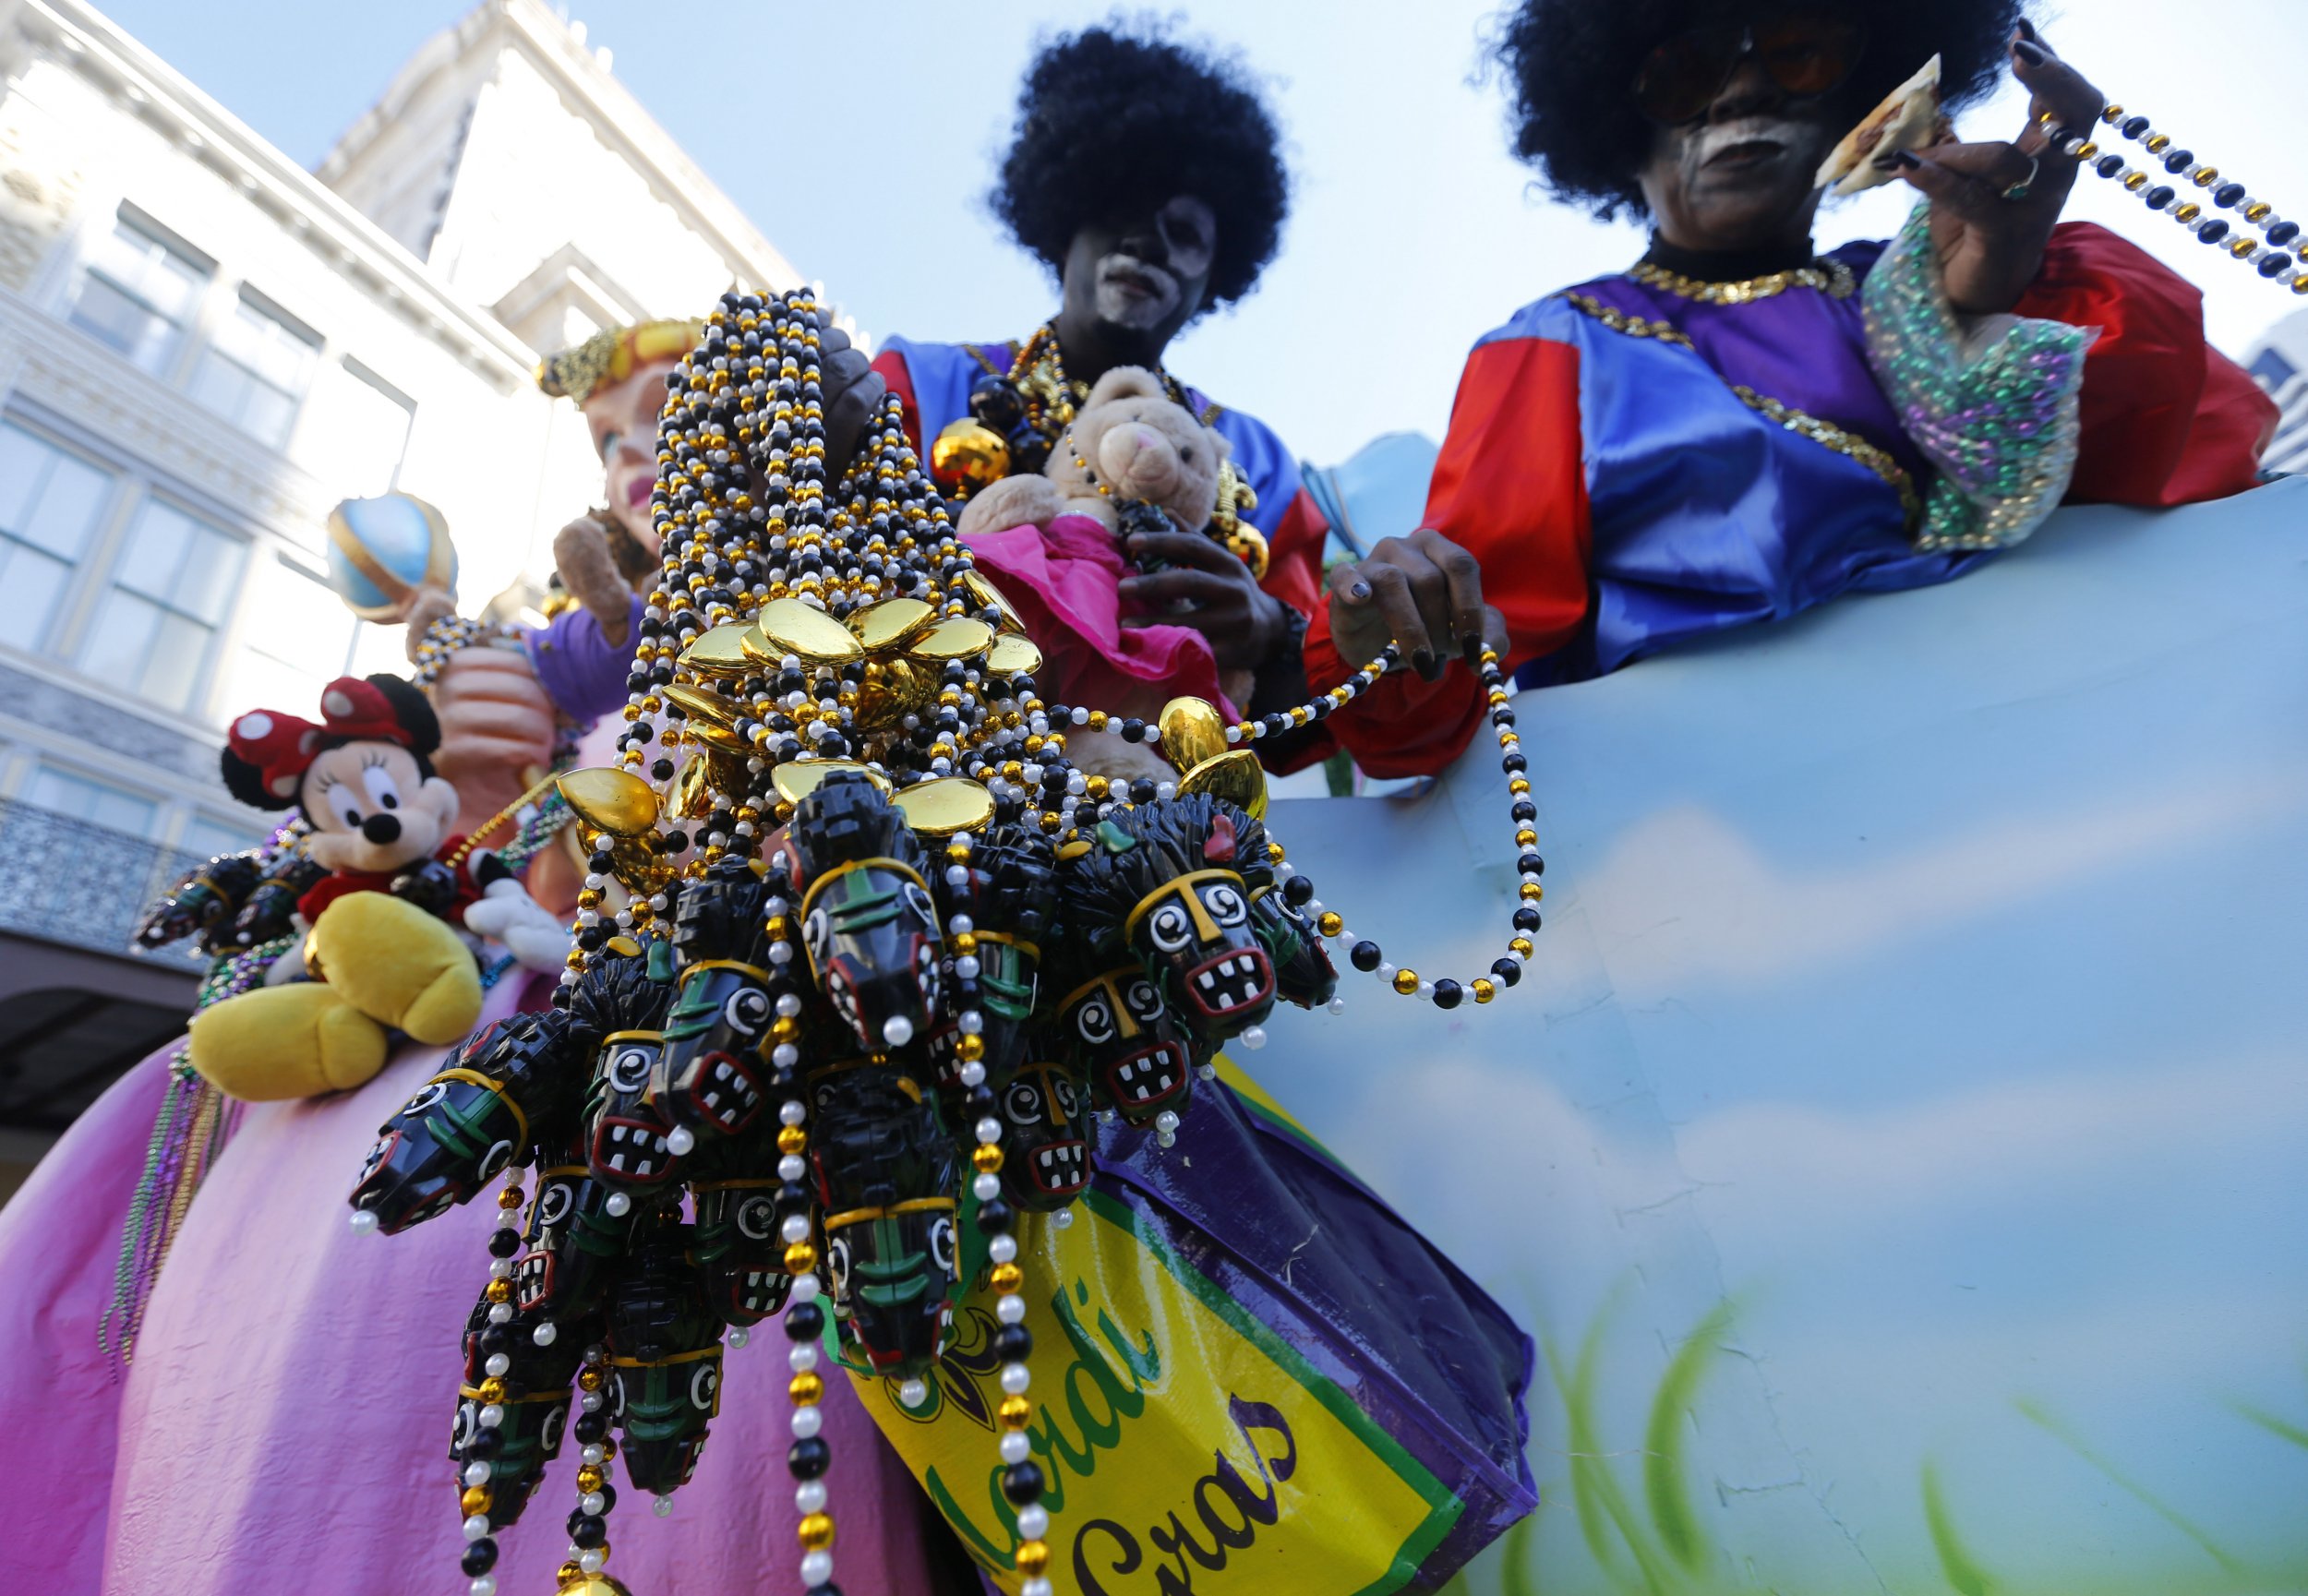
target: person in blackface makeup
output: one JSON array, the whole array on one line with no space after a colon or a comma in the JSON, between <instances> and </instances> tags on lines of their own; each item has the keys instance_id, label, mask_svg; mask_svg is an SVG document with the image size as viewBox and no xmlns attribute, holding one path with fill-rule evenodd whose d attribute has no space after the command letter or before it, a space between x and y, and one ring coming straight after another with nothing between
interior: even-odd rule
<instances>
[{"instance_id":1,"label":"person in blackface makeup","mask_svg":"<svg viewBox=\"0 0 2308 1596\"><path fill-rule=\"evenodd\" d=\"M1038 471L1094 381L1118 366L1147 368L1177 402L1224 437L1238 480L1256 497L1239 520L1263 535L1268 551L1263 577L1199 529L1133 533L1125 551L1145 573L1124 576L1124 624L1180 626L1202 634L1220 670L1255 673L1251 714L1290 707L1304 700L1301 642L1318 598L1326 522L1302 484L1296 459L1265 424L1180 383L1162 365L1168 345L1189 323L1249 294L1277 248L1290 195L1275 124L1254 82L1238 65L1154 34L1111 22L1052 41L1033 59L1021 88L1015 133L991 200L1016 241L1052 270L1061 293L1056 314L1022 342L936 343L893 336L884 342L873 369L906 402L908 434L926 460L941 459L940 435L975 418L1003 438L1008 471ZM1281 765L1304 762L1318 751L1312 737L1291 748L1270 739L1259 750Z\"/></svg>"},{"instance_id":2,"label":"person in blackface makeup","mask_svg":"<svg viewBox=\"0 0 2308 1596\"><path fill-rule=\"evenodd\" d=\"M1523 688L1591 678L1725 628L1785 618L1846 593L1914 588L1959 577L2023 538L2062 501L2163 506L2218 498L2253 486L2275 408L2239 368L2206 344L2196 288L2104 228L2059 221L2078 162L2048 148L2041 116L2084 131L2098 127L2102 96L2024 19L2019 0L1524 0L1508 18L1496 51L1517 103L1516 149L1566 201L1653 222L1651 248L1631 269L1537 299L1476 344L1466 364L1421 530L1328 572L1329 603L1309 631L1309 677L1327 688L1395 639L1416 667L1389 676L1328 726L1372 774L1430 774L1454 759L1492 710L1461 652L1489 642ZM1874 150L1881 180L1905 180L1921 201L1896 240L1814 250L1819 171L1840 136L1936 54L1948 108L1984 97L2006 66L2031 94L2028 123L2016 138ZM2167 210L2198 190L2159 171L2141 196Z\"/></svg>"}]
</instances>

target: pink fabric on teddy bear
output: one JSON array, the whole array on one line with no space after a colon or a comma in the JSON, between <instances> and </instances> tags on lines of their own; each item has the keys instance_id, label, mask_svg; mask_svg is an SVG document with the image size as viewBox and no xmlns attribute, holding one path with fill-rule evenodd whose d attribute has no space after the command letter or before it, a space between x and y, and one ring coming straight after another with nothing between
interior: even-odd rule
<instances>
[{"instance_id":1,"label":"pink fabric on teddy bear","mask_svg":"<svg viewBox=\"0 0 2308 1596\"><path fill-rule=\"evenodd\" d=\"M1000 586L1045 657L1044 677L1068 702L1153 718L1162 702L1183 695L1205 698L1231 720L1239 714L1220 686L1220 676L1208 642L1199 632L1182 626L1123 627L1120 620L1145 613L1121 597L1119 583L1130 570L1113 532L1090 516L1070 513L1054 517L1044 530L1029 523L998 531L968 533L962 539L974 552L978 568Z\"/></svg>"},{"instance_id":2,"label":"pink fabric on teddy bear","mask_svg":"<svg viewBox=\"0 0 2308 1596\"><path fill-rule=\"evenodd\" d=\"M982 488L965 504L957 530L985 572L1009 595L1028 634L1045 655L1042 689L1052 698L1152 720L1173 696L1198 696L1233 720L1251 690L1248 671L1220 672L1206 637L1184 625L1123 626L1155 612L1124 599L1119 584L1133 570L1120 544L1118 503L1135 501L1157 506L1182 531L1207 526L1216 507L1226 439L1170 399L1156 374L1127 366L1107 372L1093 385L1040 475L1010 476Z\"/></svg>"}]
</instances>

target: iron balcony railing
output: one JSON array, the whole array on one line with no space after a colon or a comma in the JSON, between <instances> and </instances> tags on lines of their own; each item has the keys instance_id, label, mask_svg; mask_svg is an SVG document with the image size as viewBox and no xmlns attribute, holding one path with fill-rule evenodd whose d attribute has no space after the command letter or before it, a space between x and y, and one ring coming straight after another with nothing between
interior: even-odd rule
<instances>
[{"instance_id":1,"label":"iron balcony railing","mask_svg":"<svg viewBox=\"0 0 2308 1596\"><path fill-rule=\"evenodd\" d=\"M15 800L0 800L0 930L104 953L137 954L176 968L199 969L206 966L190 937L151 954L136 949L133 936L149 905L207 857L169 847L84 820Z\"/></svg>"}]
</instances>

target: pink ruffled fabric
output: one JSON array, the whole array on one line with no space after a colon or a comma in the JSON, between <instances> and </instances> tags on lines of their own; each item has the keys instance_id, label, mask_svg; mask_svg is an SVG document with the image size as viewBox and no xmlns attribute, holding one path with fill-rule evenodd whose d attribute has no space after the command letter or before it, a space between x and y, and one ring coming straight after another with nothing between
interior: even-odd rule
<instances>
[{"instance_id":1,"label":"pink ruffled fabric","mask_svg":"<svg viewBox=\"0 0 2308 1596\"><path fill-rule=\"evenodd\" d=\"M1147 613L1123 597L1118 586L1129 569L1112 534L1090 516L1062 515L1045 532L1030 524L964 536L980 570L1003 590L1044 657L1045 668L1038 678L1045 698L1140 713L1175 695L1205 698L1231 721L1240 714L1220 690L1218 669L1206 638L1189 628L1165 625L1125 629L1121 619Z\"/></svg>"},{"instance_id":2,"label":"pink ruffled fabric","mask_svg":"<svg viewBox=\"0 0 2308 1596\"><path fill-rule=\"evenodd\" d=\"M9 1549L10 1588L54 1596L246 1596L256 1591L339 1596L464 1589L449 1419L460 1372L459 1334L486 1275L494 1206L486 1196L398 1237L357 1239L346 1227L344 1194L380 1122L440 1065L445 1050L404 1045L379 1075L358 1090L308 1100L253 1105L198 1193L156 1287L126 1377L97 1348L97 1327L172 1047L152 1053L80 1117L0 1215L0 1493L30 1531ZM726 1360L721 1411L695 1475L665 1519L619 1474L610 1571L642 1596L801 1596L792 1484L784 1463L791 1437L785 1336L774 1322ZM832 1448L831 1497L844 1522L835 1578L851 1590L924 1596L933 1588L920 1537L920 1491L843 1379L834 1378L823 1403ZM565 1548L575 1448L567 1446L520 1522L500 1538L499 1588L513 1596L551 1590ZM490 991L484 1023L513 1012L517 979Z\"/></svg>"}]
</instances>

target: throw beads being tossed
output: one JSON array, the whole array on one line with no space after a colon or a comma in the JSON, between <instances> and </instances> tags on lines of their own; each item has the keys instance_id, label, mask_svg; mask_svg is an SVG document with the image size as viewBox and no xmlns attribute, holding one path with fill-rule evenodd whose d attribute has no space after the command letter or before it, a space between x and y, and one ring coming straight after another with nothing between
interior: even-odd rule
<instances>
[{"instance_id":1,"label":"throw beads being tossed","mask_svg":"<svg viewBox=\"0 0 2308 1596\"><path fill-rule=\"evenodd\" d=\"M2203 243L2218 247L2298 294L2308 295L2308 270L2296 259L2302 224L2278 214L2273 205L2178 143L2144 115L2131 114L2121 104L2110 103L2100 112L2100 122L2139 145L2149 159L2146 166L2134 166L2122 154L2108 150L2091 133L2063 126L2047 111L2038 118L2051 147L2137 196L2152 210L2166 214ZM2254 237L2248 228L2257 228L2263 236Z\"/></svg>"}]
</instances>

